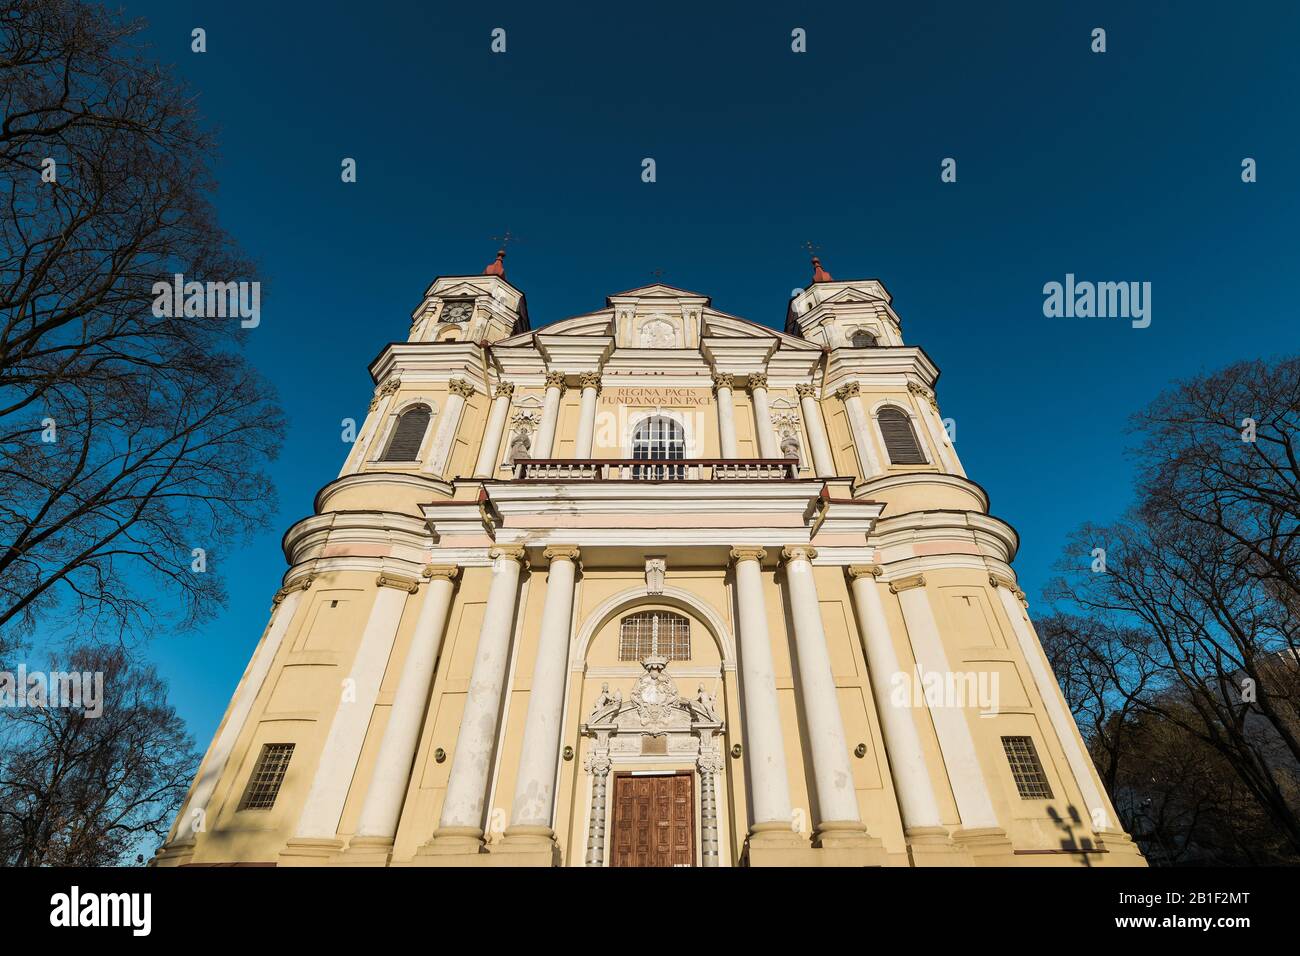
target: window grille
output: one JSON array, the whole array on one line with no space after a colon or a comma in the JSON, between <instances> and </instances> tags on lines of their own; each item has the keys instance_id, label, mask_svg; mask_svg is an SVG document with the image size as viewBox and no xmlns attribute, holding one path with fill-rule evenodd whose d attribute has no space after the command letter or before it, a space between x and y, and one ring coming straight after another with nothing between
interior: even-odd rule
<instances>
[{"instance_id":1,"label":"window grille","mask_svg":"<svg viewBox=\"0 0 1300 956\"><path fill-rule=\"evenodd\" d=\"M1053 795L1031 737L1026 736L1003 736L1002 743L1021 799L1051 799Z\"/></svg>"},{"instance_id":2,"label":"window grille","mask_svg":"<svg viewBox=\"0 0 1300 956\"><path fill-rule=\"evenodd\" d=\"M670 661L690 660L690 629L688 619L680 615L662 611L639 612L622 619L620 630L619 661L638 661L651 656L662 657Z\"/></svg>"},{"instance_id":3,"label":"window grille","mask_svg":"<svg viewBox=\"0 0 1300 956\"><path fill-rule=\"evenodd\" d=\"M273 807L295 746L291 743L264 744L239 805L239 810L256 809L269 809Z\"/></svg>"}]
</instances>

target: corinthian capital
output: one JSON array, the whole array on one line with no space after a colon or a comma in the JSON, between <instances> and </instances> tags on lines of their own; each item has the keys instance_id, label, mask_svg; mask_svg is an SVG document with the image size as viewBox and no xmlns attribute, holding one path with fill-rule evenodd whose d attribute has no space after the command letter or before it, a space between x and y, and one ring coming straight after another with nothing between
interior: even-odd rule
<instances>
[{"instance_id":1,"label":"corinthian capital","mask_svg":"<svg viewBox=\"0 0 1300 956\"><path fill-rule=\"evenodd\" d=\"M467 399L474 394L474 388L469 382L459 379L454 379L449 382L448 387L450 393L461 397Z\"/></svg>"},{"instance_id":2,"label":"corinthian capital","mask_svg":"<svg viewBox=\"0 0 1300 956\"><path fill-rule=\"evenodd\" d=\"M748 379L748 386L751 391L755 389L768 389L768 377L766 373L756 373L750 375Z\"/></svg>"},{"instance_id":3,"label":"corinthian capital","mask_svg":"<svg viewBox=\"0 0 1300 956\"><path fill-rule=\"evenodd\" d=\"M723 388L732 389L734 377L731 373L721 372L714 372L712 377L714 390Z\"/></svg>"},{"instance_id":4,"label":"corinthian capital","mask_svg":"<svg viewBox=\"0 0 1300 956\"><path fill-rule=\"evenodd\" d=\"M835 393L836 397L843 401L851 397L857 397L860 393L860 384L857 382L849 382L837 389Z\"/></svg>"},{"instance_id":5,"label":"corinthian capital","mask_svg":"<svg viewBox=\"0 0 1300 956\"><path fill-rule=\"evenodd\" d=\"M555 371L547 372L545 379L545 384L547 388L555 387L563 391L566 385L566 377L563 372Z\"/></svg>"},{"instance_id":6,"label":"corinthian capital","mask_svg":"<svg viewBox=\"0 0 1300 956\"><path fill-rule=\"evenodd\" d=\"M601 383L601 374L598 372L584 372L579 376L580 386L583 389L591 388L599 390Z\"/></svg>"},{"instance_id":7,"label":"corinthian capital","mask_svg":"<svg viewBox=\"0 0 1300 956\"><path fill-rule=\"evenodd\" d=\"M795 386L797 394L801 398L816 398L816 389L814 385L807 383L800 383Z\"/></svg>"},{"instance_id":8,"label":"corinthian capital","mask_svg":"<svg viewBox=\"0 0 1300 956\"><path fill-rule=\"evenodd\" d=\"M494 397L499 398L511 398L515 389L515 385L510 382L501 382L495 387Z\"/></svg>"}]
</instances>

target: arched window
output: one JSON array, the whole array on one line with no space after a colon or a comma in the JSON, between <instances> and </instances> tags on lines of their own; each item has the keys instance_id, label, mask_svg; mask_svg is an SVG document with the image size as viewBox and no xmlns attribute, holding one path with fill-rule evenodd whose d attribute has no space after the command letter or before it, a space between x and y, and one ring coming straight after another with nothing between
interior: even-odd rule
<instances>
[{"instance_id":1,"label":"arched window","mask_svg":"<svg viewBox=\"0 0 1300 956\"><path fill-rule=\"evenodd\" d=\"M662 464L657 462L681 460L685 458L685 436L682 424L664 416L654 416L639 423L634 432L632 442L632 456L634 460L653 462L657 464L633 465L633 478L652 480L682 479L685 475L685 466Z\"/></svg>"},{"instance_id":2,"label":"arched window","mask_svg":"<svg viewBox=\"0 0 1300 956\"><path fill-rule=\"evenodd\" d=\"M878 340L875 334L866 330L860 329L853 332L850 340L853 348L873 348L878 346Z\"/></svg>"},{"instance_id":3,"label":"arched window","mask_svg":"<svg viewBox=\"0 0 1300 956\"><path fill-rule=\"evenodd\" d=\"M690 660L690 631L689 620L683 616L669 612L656 610L632 614L622 619L620 627L619 661L639 661L651 656L662 657L670 661Z\"/></svg>"},{"instance_id":4,"label":"arched window","mask_svg":"<svg viewBox=\"0 0 1300 956\"><path fill-rule=\"evenodd\" d=\"M877 414L878 425L890 459L891 464L927 464L926 460L912 426L910 418L906 412L894 406L886 406L881 408Z\"/></svg>"},{"instance_id":5,"label":"arched window","mask_svg":"<svg viewBox=\"0 0 1300 956\"><path fill-rule=\"evenodd\" d=\"M431 411L428 406L418 405L409 408L401 414L393 431L380 461L418 461L419 453L431 416Z\"/></svg>"}]
</instances>

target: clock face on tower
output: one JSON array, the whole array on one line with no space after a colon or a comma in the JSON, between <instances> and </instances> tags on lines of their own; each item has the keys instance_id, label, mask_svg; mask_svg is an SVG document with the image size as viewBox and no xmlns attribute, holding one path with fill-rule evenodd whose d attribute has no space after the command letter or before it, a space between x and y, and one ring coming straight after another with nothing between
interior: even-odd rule
<instances>
[{"instance_id":1,"label":"clock face on tower","mask_svg":"<svg viewBox=\"0 0 1300 956\"><path fill-rule=\"evenodd\" d=\"M452 300L445 303L439 321L445 323L453 323L466 322L471 318L474 306L473 300Z\"/></svg>"}]
</instances>

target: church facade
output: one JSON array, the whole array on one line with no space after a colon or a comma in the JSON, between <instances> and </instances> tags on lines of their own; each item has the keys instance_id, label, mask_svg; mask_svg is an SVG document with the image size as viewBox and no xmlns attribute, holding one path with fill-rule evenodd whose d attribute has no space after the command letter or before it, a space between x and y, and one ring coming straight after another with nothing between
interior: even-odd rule
<instances>
[{"instance_id":1,"label":"church facade","mask_svg":"<svg viewBox=\"0 0 1300 956\"><path fill-rule=\"evenodd\" d=\"M889 294L879 280L835 281L815 259L813 281L790 300L783 332L717 310L708 297L657 283L607 297L604 308L532 330L523 293L506 280L502 255L480 275L436 278L415 310L407 339L388 345L370 367L376 393L341 471L282 540L288 566L266 627L155 865L504 866L869 866L1144 865L1118 821L1042 651L1011 567L1018 537L964 471L933 391L939 371L920 347L907 344Z\"/></svg>"}]
</instances>

